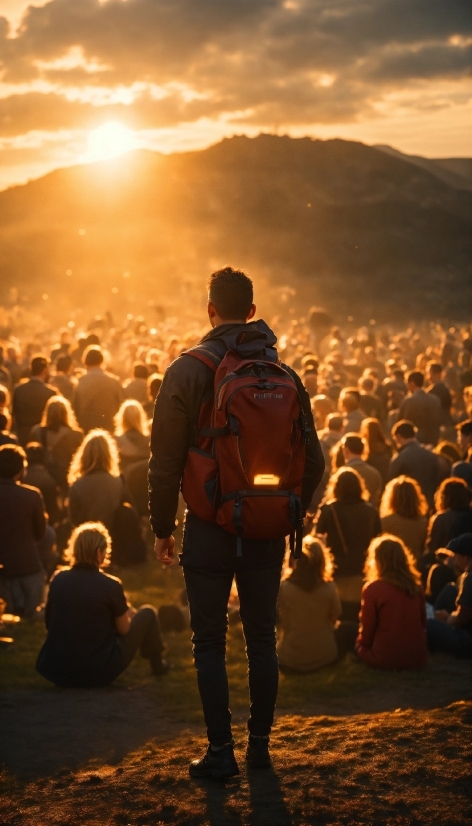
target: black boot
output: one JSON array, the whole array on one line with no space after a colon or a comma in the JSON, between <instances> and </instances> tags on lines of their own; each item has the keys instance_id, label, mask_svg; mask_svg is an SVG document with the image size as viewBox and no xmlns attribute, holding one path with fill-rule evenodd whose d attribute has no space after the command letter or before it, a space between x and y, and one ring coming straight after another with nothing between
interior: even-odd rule
<instances>
[{"instance_id":1,"label":"black boot","mask_svg":"<svg viewBox=\"0 0 472 826\"><path fill-rule=\"evenodd\" d=\"M195 760L190 763L189 770L190 776L194 778L211 777L217 779L223 779L235 776L239 774L239 769L235 758L232 744L228 744L214 752L209 745L205 756L199 760Z\"/></svg>"},{"instance_id":2,"label":"black boot","mask_svg":"<svg viewBox=\"0 0 472 826\"><path fill-rule=\"evenodd\" d=\"M249 769L264 769L271 768L272 763L269 752L269 737L260 737L249 735L246 753L246 759Z\"/></svg>"}]
</instances>

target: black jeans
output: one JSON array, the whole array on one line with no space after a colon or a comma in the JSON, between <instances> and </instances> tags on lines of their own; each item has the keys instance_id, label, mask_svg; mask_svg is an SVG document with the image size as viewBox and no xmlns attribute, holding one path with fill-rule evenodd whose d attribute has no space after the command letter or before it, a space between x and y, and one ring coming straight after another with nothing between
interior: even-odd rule
<instances>
[{"instance_id":1,"label":"black jeans","mask_svg":"<svg viewBox=\"0 0 472 826\"><path fill-rule=\"evenodd\" d=\"M155 663L159 662L164 648L162 640L156 611L153 606L146 605L139 608L131 621L130 628L127 634L119 638L122 655L122 671L124 671L131 662L138 649L143 657Z\"/></svg>"},{"instance_id":2,"label":"black jeans","mask_svg":"<svg viewBox=\"0 0 472 826\"><path fill-rule=\"evenodd\" d=\"M191 515L186 522L181 562L183 566L190 612L194 658L209 742L216 747L232 740L228 684L225 661L228 620L227 609L232 582L236 578L240 604L240 611L248 660L250 704L249 732L255 735L268 736L271 730L278 687L278 664L276 652L276 608L285 544L284 540L243 540L242 557L236 557L236 538L215 525L202 522Z\"/></svg>"}]
</instances>

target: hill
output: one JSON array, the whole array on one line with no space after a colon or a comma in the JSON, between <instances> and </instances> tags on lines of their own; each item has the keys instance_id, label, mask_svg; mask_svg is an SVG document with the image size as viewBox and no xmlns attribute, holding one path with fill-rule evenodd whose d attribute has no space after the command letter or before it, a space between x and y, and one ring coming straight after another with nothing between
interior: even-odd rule
<instances>
[{"instance_id":1,"label":"hill","mask_svg":"<svg viewBox=\"0 0 472 826\"><path fill-rule=\"evenodd\" d=\"M56 299L78 302L108 300L112 287L129 303L194 297L193 285L202 281L211 269L229 263L240 266L275 287L288 283L296 289L301 302L321 303L340 314L348 312L391 318L393 312L406 318L463 317L469 316L471 245L470 236L471 194L440 179L429 170L360 143L337 140L321 141L262 135L256 138L235 137L198 152L170 155L139 151L111 161L58 170L42 178L0 193L0 302L10 287L17 287L33 300L45 291Z\"/></svg>"},{"instance_id":2,"label":"hill","mask_svg":"<svg viewBox=\"0 0 472 826\"><path fill-rule=\"evenodd\" d=\"M422 168L430 172L440 180L457 189L472 191L472 158L437 158L431 159L418 156L405 154L387 145L377 145L376 148L386 153Z\"/></svg>"}]
</instances>

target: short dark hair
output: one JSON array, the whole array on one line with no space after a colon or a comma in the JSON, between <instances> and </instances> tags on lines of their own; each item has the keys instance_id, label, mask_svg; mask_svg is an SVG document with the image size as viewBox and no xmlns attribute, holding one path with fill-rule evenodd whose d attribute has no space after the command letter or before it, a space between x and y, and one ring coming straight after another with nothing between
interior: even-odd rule
<instances>
[{"instance_id":1,"label":"short dark hair","mask_svg":"<svg viewBox=\"0 0 472 826\"><path fill-rule=\"evenodd\" d=\"M401 420L395 424L392 429L392 435L395 436L397 435L405 439L411 439L415 438L417 432L416 428L412 422L407 420Z\"/></svg>"},{"instance_id":2,"label":"short dark hair","mask_svg":"<svg viewBox=\"0 0 472 826\"><path fill-rule=\"evenodd\" d=\"M152 399L156 398L158 394L163 381L163 375L158 373L153 373L148 379L148 391Z\"/></svg>"},{"instance_id":3,"label":"short dark hair","mask_svg":"<svg viewBox=\"0 0 472 826\"><path fill-rule=\"evenodd\" d=\"M72 359L69 355L65 355L57 358L56 369L58 372L67 373L70 368L72 364Z\"/></svg>"},{"instance_id":4,"label":"short dark hair","mask_svg":"<svg viewBox=\"0 0 472 826\"><path fill-rule=\"evenodd\" d=\"M343 418L339 415L335 413L332 413L327 416L326 423L328 429L337 432L343 429Z\"/></svg>"},{"instance_id":5,"label":"short dark hair","mask_svg":"<svg viewBox=\"0 0 472 826\"><path fill-rule=\"evenodd\" d=\"M45 449L41 443L32 441L28 443L25 450L26 454L26 458L28 465L32 465L37 464L44 465L46 462L46 453Z\"/></svg>"},{"instance_id":6,"label":"short dark hair","mask_svg":"<svg viewBox=\"0 0 472 826\"><path fill-rule=\"evenodd\" d=\"M102 351L100 347L96 345L89 345L85 350L83 356L83 361L85 365L90 367L94 366L98 366L102 363L104 358Z\"/></svg>"},{"instance_id":7,"label":"short dark hair","mask_svg":"<svg viewBox=\"0 0 472 826\"><path fill-rule=\"evenodd\" d=\"M365 378L361 379L360 384L363 390L370 391L374 390L374 384L375 384L373 379L369 377L363 377Z\"/></svg>"},{"instance_id":8,"label":"short dark hair","mask_svg":"<svg viewBox=\"0 0 472 826\"><path fill-rule=\"evenodd\" d=\"M407 379L408 383L412 383L419 388L423 387L424 381L424 374L419 371L413 371L408 374Z\"/></svg>"},{"instance_id":9,"label":"short dark hair","mask_svg":"<svg viewBox=\"0 0 472 826\"><path fill-rule=\"evenodd\" d=\"M7 444L0 446L0 478L9 479L13 478L22 471L25 465L26 455L22 447L14 444Z\"/></svg>"},{"instance_id":10,"label":"short dark hair","mask_svg":"<svg viewBox=\"0 0 472 826\"><path fill-rule=\"evenodd\" d=\"M361 456L364 451L364 442L362 438L356 434L350 433L343 437L342 443L345 448L355 455Z\"/></svg>"},{"instance_id":11,"label":"short dark hair","mask_svg":"<svg viewBox=\"0 0 472 826\"><path fill-rule=\"evenodd\" d=\"M44 370L48 368L49 362L46 356L42 354L36 354L32 359L30 364L31 374L34 377L40 375Z\"/></svg>"},{"instance_id":12,"label":"short dark hair","mask_svg":"<svg viewBox=\"0 0 472 826\"><path fill-rule=\"evenodd\" d=\"M439 374L443 372L443 367L440 363L432 361L427 364L428 368L431 372Z\"/></svg>"},{"instance_id":13,"label":"short dark hair","mask_svg":"<svg viewBox=\"0 0 472 826\"><path fill-rule=\"evenodd\" d=\"M211 273L208 283L209 300L214 306L221 319L226 320L246 320L253 303L253 282L243 271L234 269L229 266Z\"/></svg>"},{"instance_id":14,"label":"short dark hair","mask_svg":"<svg viewBox=\"0 0 472 826\"><path fill-rule=\"evenodd\" d=\"M133 374L134 378L139 378L148 379L148 369L145 363L141 362L135 362L133 369Z\"/></svg>"},{"instance_id":15,"label":"short dark hair","mask_svg":"<svg viewBox=\"0 0 472 826\"><path fill-rule=\"evenodd\" d=\"M457 429L462 435L467 437L472 435L472 419L467 419L457 425Z\"/></svg>"}]
</instances>

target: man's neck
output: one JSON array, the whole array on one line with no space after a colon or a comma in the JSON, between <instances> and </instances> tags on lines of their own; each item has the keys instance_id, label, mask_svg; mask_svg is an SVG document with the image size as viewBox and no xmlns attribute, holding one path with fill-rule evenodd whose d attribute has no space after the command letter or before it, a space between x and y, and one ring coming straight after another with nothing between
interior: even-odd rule
<instances>
[{"instance_id":1,"label":"man's neck","mask_svg":"<svg viewBox=\"0 0 472 826\"><path fill-rule=\"evenodd\" d=\"M233 320L227 320L219 319L217 320L211 320L212 328L215 329L218 327L226 325L236 325L247 324L246 320L239 319Z\"/></svg>"},{"instance_id":2,"label":"man's neck","mask_svg":"<svg viewBox=\"0 0 472 826\"><path fill-rule=\"evenodd\" d=\"M400 449L409 445L416 444L414 443L419 444L416 438L411 438L413 439L404 440L402 444L400 444Z\"/></svg>"}]
</instances>

